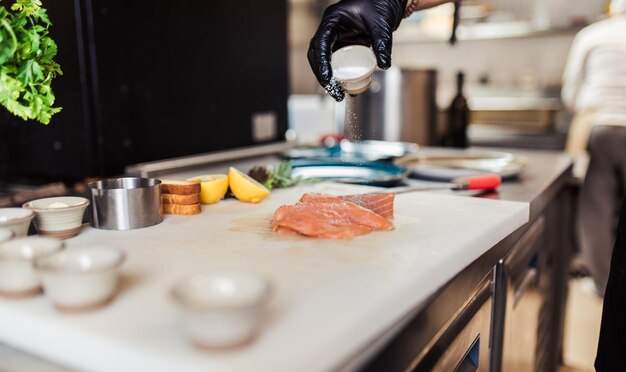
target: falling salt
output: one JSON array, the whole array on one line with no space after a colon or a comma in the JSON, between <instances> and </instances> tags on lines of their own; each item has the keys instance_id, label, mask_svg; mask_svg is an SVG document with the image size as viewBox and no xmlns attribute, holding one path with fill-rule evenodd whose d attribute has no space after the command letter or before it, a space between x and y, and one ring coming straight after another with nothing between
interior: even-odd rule
<instances>
[{"instance_id":1,"label":"falling salt","mask_svg":"<svg viewBox=\"0 0 626 372\"><path fill-rule=\"evenodd\" d=\"M348 140L353 141L358 141L363 139L363 135L362 130L360 119L358 112L357 97L347 95L345 105L344 128L344 135Z\"/></svg>"}]
</instances>

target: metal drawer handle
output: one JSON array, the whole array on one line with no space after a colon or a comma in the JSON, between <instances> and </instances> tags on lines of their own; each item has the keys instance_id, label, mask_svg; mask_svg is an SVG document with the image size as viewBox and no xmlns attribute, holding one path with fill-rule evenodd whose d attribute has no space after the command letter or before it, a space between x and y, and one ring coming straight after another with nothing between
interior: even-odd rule
<instances>
[{"instance_id":1,"label":"metal drawer handle","mask_svg":"<svg viewBox=\"0 0 626 372\"><path fill-rule=\"evenodd\" d=\"M536 279L538 274L538 270L534 268L530 268L526 273L523 279L517 289L515 290L513 307L516 308L518 303L531 285Z\"/></svg>"}]
</instances>

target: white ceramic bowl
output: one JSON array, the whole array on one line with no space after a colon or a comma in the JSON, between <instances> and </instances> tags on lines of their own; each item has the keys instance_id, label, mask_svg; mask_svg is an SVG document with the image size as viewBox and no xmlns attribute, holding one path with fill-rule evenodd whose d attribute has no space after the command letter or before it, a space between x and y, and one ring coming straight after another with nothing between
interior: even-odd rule
<instances>
[{"instance_id":1,"label":"white ceramic bowl","mask_svg":"<svg viewBox=\"0 0 626 372\"><path fill-rule=\"evenodd\" d=\"M98 308L107 304L114 298L118 285L119 269L125 258L125 254L120 250L102 247L90 247L63 251L35 261L35 268L40 276L45 293L59 310L66 311L86 311Z\"/></svg>"},{"instance_id":2,"label":"white ceramic bowl","mask_svg":"<svg viewBox=\"0 0 626 372\"><path fill-rule=\"evenodd\" d=\"M75 236L79 234L85 211L90 203L88 199L77 197L57 197L35 200L24 204L23 208L29 209L35 212L36 216L34 222L39 234L43 236L49 236L63 239L67 239Z\"/></svg>"},{"instance_id":3,"label":"white ceramic bowl","mask_svg":"<svg viewBox=\"0 0 626 372\"><path fill-rule=\"evenodd\" d=\"M206 273L194 276L176 285L172 291L172 296L182 309L182 319L184 330L196 346L209 349L234 347L243 345L251 341L257 333L260 327L265 307L271 291L271 285L267 280L247 273L223 271Z\"/></svg>"},{"instance_id":4,"label":"white ceramic bowl","mask_svg":"<svg viewBox=\"0 0 626 372\"><path fill-rule=\"evenodd\" d=\"M11 229L16 237L26 236L31 222L35 216L34 212L29 210L25 210L21 208L0 208L0 229Z\"/></svg>"},{"instance_id":5,"label":"white ceramic bowl","mask_svg":"<svg viewBox=\"0 0 626 372\"><path fill-rule=\"evenodd\" d=\"M14 235L13 231L7 228L8 229L4 229L0 228L0 243L6 242L7 241L11 239Z\"/></svg>"},{"instance_id":6,"label":"white ceramic bowl","mask_svg":"<svg viewBox=\"0 0 626 372\"><path fill-rule=\"evenodd\" d=\"M376 58L372 50L368 47L357 45L352 45L340 49L333 53L331 63L333 71L333 76L339 81L346 92L350 94L358 94L362 93L368 89L371 83L371 77L377 66Z\"/></svg>"},{"instance_id":7,"label":"white ceramic bowl","mask_svg":"<svg viewBox=\"0 0 626 372\"><path fill-rule=\"evenodd\" d=\"M31 237L26 238L19 238L0 244L0 295L7 297L25 297L34 295L41 292L41 287L39 278L33 267L33 262L37 259L51 255L62 250L63 246L62 241L53 238Z\"/></svg>"}]
</instances>

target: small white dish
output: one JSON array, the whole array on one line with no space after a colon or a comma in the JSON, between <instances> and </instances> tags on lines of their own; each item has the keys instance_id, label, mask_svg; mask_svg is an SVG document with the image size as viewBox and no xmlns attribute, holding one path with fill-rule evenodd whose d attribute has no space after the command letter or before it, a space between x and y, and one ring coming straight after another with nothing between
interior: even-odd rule
<instances>
[{"instance_id":1,"label":"small white dish","mask_svg":"<svg viewBox=\"0 0 626 372\"><path fill-rule=\"evenodd\" d=\"M9 228L5 229L0 228L0 243L6 242L7 241L13 238L14 234L12 230L8 229Z\"/></svg>"},{"instance_id":2,"label":"small white dish","mask_svg":"<svg viewBox=\"0 0 626 372\"><path fill-rule=\"evenodd\" d=\"M340 83L346 92L354 95L362 93L368 89L371 83L373 74L377 66L376 58L372 50L368 47L357 45L352 45L340 49L333 53L331 63L333 75Z\"/></svg>"},{"instance_id":3,"label":"small white dish","mask_svg":"<svg viewBox=\"0 0 626 372\"><path fill-rule=\"evenodd\" d=\"M209 349L218 349L235 347L245 345L253 339L259 330L266 304L271 292L271 286L268 280L247 273L231 271L210 272L194 276L180 283L173 288L171 293L173 298L182 310L182 321L184 330L196 346Z\"/></svg>"},{"instance_id":4,"label":"small white dish","mask_svg":"<svg viewBox=\"0 0 626 372\"><path fill-rule=\"evenodd\" d=\"M31 222L35 216L34 212L29 210L25 210L20 208L0 208L0 229L10 229L16 237L26 236Z\"/></svg>"},{"instance_id":5,"label":"small white dish","mask_svg":"<svg viewBox=\"0 0 626 372\"><path fill-rule=\"evenodd\" d=\"M24 204L23 208L33 210L36 215L34 223L37 230L40 235L53 237L63 239L67 239L75 236L79 234L85 211L90 203L88 199L79 197L55 197L35 200Z\"/></svg>"},{"instance_id":6,"label":"small white dish","mask_svg":"<svg viewBox=\"0 0 626 372\"><path fill-rule=\"evenodd\" d=\"M116 249L100 247L90 247L63 251L35 261L35 268L40 276L44 291L58 310L72 312L93 310L108 304L114 297L118 286L119 268L125 259L125 254L121 251Z\"/></svg>"},{"instance_id":7,"label":"small white dish","mask_svg":"<svg viewBox=\"0 0 626 372\"><path fill-rule=\"evenodd\" d=\"M32 237L26 238L19 238L0 244L0 294L4 297L16 298L27 297L41 293L41 285L38 276L33 267L33 262L37 259L51 255L63 249L63 242L54 238Z\"/></svg>"}]
</instances>

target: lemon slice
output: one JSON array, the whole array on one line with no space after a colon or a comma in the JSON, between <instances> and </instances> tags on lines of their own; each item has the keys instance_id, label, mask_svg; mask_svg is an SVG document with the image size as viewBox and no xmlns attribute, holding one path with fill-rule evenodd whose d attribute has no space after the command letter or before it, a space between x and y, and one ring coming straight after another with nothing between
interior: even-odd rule
<instances>
[{"instance_id":1,"label":"lemon slice","mask_svg":"<svg viewBox=\"0 0 626 372\"><path fill-rule=\"evenodd\" d=\"M213 175L204 175L188 179L188 181L200 181L201 187L200 197L202 204L214 204L221 200L225 195L228 190L229 184L228 176L219 174Z\"/></svg>"},{"instance_id":2,"label":"lemon slice","mask_svg":"<svg viewBox=\"0 0 626 372\"><path fill-rule=\"evenodd\" d=\"M267 197L271 193L268 189L258 182L246 174L234 168L232 166L229 170L229 182L231 190L234 196L241 201L252 203L258 203Z\"/></svg>"}]
</instances>

